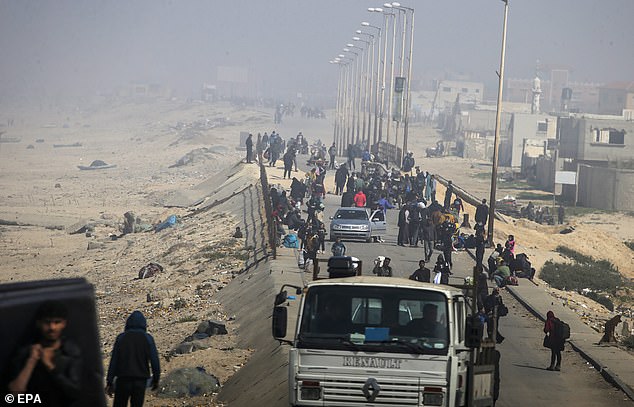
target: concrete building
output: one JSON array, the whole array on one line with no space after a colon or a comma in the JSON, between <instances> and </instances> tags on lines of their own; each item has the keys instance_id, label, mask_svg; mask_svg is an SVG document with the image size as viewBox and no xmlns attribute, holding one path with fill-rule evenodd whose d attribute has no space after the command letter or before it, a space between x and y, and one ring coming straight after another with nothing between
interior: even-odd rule
<instances>
[{"instance_id":1,"label":"concrete building","mask_svg":"<svg viewBox=\"0 0 634 407\"><path fill-rule=\"evenodd\" d=\"M599 88L598 113L602 114L617 115L622 115L624 110L634 110L634 81L630 82L616 82L608 84Z\"/></svg>"},{"instance_id":2,"label":"concrete building","mask_svg":"<svg viewBox=\"0 0 634 407\"><path fill-rule=\"evenodd\" d=\"M628 161L634 159L634 121L625 119L621 116L578 114L572 114L568 117L559 117L559 124L560 128L559 135L559 157L571 159L578 163L606 167L618 162Z\"/></svg>"},{"instance_id":3,"label":"concrete building","mask_svg":"<svg viewBox=\"0 0 634 407\"><path fill-rule=\"evenodd\" d=\"M515 171L520 171L523 166L523 161L524 157L535 158L545 154L547 140L556 138L557 121L556 117L543 114L534 114L514 113L511 118L506 138L501 142L500 151L500 157L499 166L511 167Z\"/></svg>"},{"instance_id":4,"label":"concrete building","mask_svg":"<svg viewBox=\"0 0 634 407\"><path fill-rule=\"evenodd\" d=\"M476 105L482 102L484 90L484 84L479 82L454 81L446 80L441 80L436 83L436 91L433 105L435 110L441 111L452 108L458 97L461 104L467 104Z\"/></svg>"},{"instance_id":5,"label":"concrete building","mask_svg":"<svg viewBox=\"0 0 634 407\"><path fill-rule=\"evenodd\" d=\"M558 125L559 129L559 146L557 154L563 165L563 170L577 172L577 185L564 186L563 193L565 199L576 202L580 205L612 210L634 211L634 140L634 121L620 116L572 114L568 117L560 117Z\"/></svg>"},{"instance_id":6,"label":"concrete building","mask_svg":"<svg viewBox=\"0 0 634 407\"><path fill-rule=\"evenodd\" d=\"M462 111L451 119L454 127L453 136L456 140L457 154L465 158L471 158L487 160L491 160L493 155L493 148L495 127L496 111L485 108L483 111L479 109ZM503 111L501 115L500 134L501 139L507 137L507 131L511 118L511 113Z\"/></svg>"},{"instance_id":7,"label":"concrete building","mask_svg":"<svg viewBox=\"0 0 634 407\"><path fill-rule=\"evenodd\" d=\"M541 79L541 112L557 112L561 110L561 92L564 87L572 89L572 97L569 107L569 111L578 112L599 113L599 90L602 85L598 83L582 82L576 82L572 81L566 82L567 86L563 86L559 85L553 86L549 79ZM505 102L530 103L533 96L534 79L518 79L510 78L505 81L503 94Z\"/></svg>"}]
</instances>

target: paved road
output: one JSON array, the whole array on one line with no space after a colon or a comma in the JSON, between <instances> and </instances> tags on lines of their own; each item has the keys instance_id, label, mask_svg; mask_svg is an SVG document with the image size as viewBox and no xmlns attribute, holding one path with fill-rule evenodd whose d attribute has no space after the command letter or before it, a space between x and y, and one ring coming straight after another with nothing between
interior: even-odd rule
<instances>
[{"instance_id":1,"label":"paved road","mask_svg":"<svg viewBox=\"0 0 634 407\"><path fill-rule=\"evenodd\" d=\"M544 368L549 364L550 352L541 346L543 337L542 330L543 324L530 314L507 293L502 292L504 300L511 310L508 316L501 319L500 330L507 339L498 348L502 354L501 365L501 392L498 406L614 406L630 406L634 404L625 394L608 384L597 371L567 345L563 357L562 372L550 372ZM347 254L360 258L364 265L364 274L371 274L372 260L379 255L391 257L395 276L407 277L417 268L419 259L423 257L423 248L400 247L396 245L397 229L397 210L389 210L388 215L388 231L384 237L385 243L366 243L346 242ZM474 262L466 252L456 252L454 256L454 275L464 277L471 273ZM335 213L341 198L329 194L326 198L325 220L328 228L328 217ZM326 243L326 253L330 253L330 243Z\"/></svg>"}]
</instances>

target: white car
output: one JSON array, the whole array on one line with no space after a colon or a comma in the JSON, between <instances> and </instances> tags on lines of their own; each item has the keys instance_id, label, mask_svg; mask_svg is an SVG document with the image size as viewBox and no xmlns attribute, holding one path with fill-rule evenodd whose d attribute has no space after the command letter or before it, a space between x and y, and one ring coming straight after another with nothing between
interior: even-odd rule
<instances>
[{"instance_id":1,"label":"white car","mask_svg":"<svg viewBox=\"0 0 634 407\"><path fill-rule=\"evenodd\" d=\"M343 207L338 209L333 217L331 217L330 230L330 241L334 241L338 236L342 239L359 239L367 242L371 242L373 237L382 235L386 230L386 224L385 215L381 209L375 210L370 214L368 208L347 207Z\"/></svg>"}]
</instances>

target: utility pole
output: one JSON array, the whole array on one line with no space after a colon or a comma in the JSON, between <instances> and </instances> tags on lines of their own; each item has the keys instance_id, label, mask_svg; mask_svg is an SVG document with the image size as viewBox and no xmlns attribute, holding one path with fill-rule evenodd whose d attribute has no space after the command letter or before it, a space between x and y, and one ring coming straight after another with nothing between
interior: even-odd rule
<instances>
[{"instance_id":1,"label":"utility pole","mask_svg":"<svg viewBox=\"0 0 634 407\"><path fill-rule=\"evenodd\" d=\"M403 156L401 159L407 154L408 144L408 138L409 110L410 100L412 63L413 52L414 34L414 8L405 8L411 12L410 33L409 49L408 64L407 76L406 81L406 91L403 111L404 109L403 118L404 123L403 130Z\"/></svg>"},{"instance_id":2,"label":"utility pole","mask_svg":"<svg viewBox=\"0 0 634 407\"><path fill-rule=\"evenodd\" d=\"M498 73L499 80L498 91L495 131L494 140L494 150L492 167L491 182L487 236L488 243L493 246L493 238L495 214L496 194L499 153L500 133L500 129L502 105L502 97L504 74L505 51L506 45L508 6L508 0L501 0L504 4L504 9L503 30L500 63L500 69Z\"/></svg>"}]
</instances>

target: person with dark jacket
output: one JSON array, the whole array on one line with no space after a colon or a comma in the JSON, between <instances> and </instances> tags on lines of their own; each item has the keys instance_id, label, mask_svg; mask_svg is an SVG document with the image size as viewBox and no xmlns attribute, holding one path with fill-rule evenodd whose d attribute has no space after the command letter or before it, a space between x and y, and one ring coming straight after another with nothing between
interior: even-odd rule
<instances>
[{"instance_id":1,"label":"person with dark jacket","mask_svg":"<svg viewBox=\"0 0 634 407\"><path fill-rule=\"evenodd\" d=\"M246 161L247 163L251 163L253 158L253 145L252 134L249 134L245 142L246 150Z\"/></svg>"},{"instance_id":2,"label":"person with dark jacket","mask_svg":"<svg viewBox=\"0 0 634 407\"><path fill-rule=\"evenodd\" d=\"M475 222L484 226L486 225L488 219L488 215L489 209L486 203L486 199L483 199L481 204L479 204L476 208L475 218Z\"/></svg>"},{"instance_id":3,"label":"person with dark jacket","mask_svg":"<svg viewBox=\"0 0 634 407\"><path fill-rule=\"evenodd\" d=\"M485 249L486 238L485 238L483 230L477 229L475 236L475 249L476 265L481 266L483 265L483 260Z\"/></svg>"},{"instance_id":4,"label":"person with dark jacket","mask_svg":"<svg viewBox=\"0 0 634 407\"><path fill-rule=\"evenodd\" d=\"M422 233L424 249L425 259L428 262L431 258L433 251L434 245L437 238L436 233L436 228L431 218L427 218L424 223L422 227Z\"/></svg>"},{"instance_id":5,"label":"person with dark jacket","mask_svg":"<svg viewBox=\"0 0 634 407\"><path fill-rule=\"evenodd\" d=\"M397 225L399 229L397 240L397 244L400 246L404 246L409 240L409 218L410 214L409 205L403 205L399 211Z\"/></svg>"},{"instance_id":6,"label":"person with dark jacket","mask_svg":"<svg viewBox=\"0 0 634 407\"><path fill-rule=\"evenodd\" d=\"M355 194L351 191L347 191L342 194L342 196L340 206L343 207L350 207L354 206L354 196Z\"/></svg>"},{"instance_id":7,"label":"person with dark jacket","mask_svg":"<svg viewBox=\"0 0 634 407\"><path fill-rule=\"evenodd\" d=\"M508 311L507 307L503 303L502 298L499 292L499 288L495 287L490 295L487 296L484 301L484 308L488 318L487 329L489 338L493 339L493 332L495 328L495 339L496 343L500 344L504 341L505 337L500 334L499 329L499 318L507 315Z\"/></svg>"},{"instance_id":8,"label":"person with dark jacket","mask_svg":"<svg viewBox=\"0 0 634 407\"><path fill-rule=\"evenodd\" d=\"M556 326L559 321L552 311L547 311L547 318L543 330L546 335L544 339L544 346L551 350L551 362L547 370L554 371L560 371L561 367L561 352L564 348L565 339L560 334L556 328Z\"/></svg>"},{"instance_id":9,"label":"person with dark jacket","mask_svg":"<svg viewBox=\"0 0 634 407\"><path fill-rule=\"evenodd\" d=\"M336 144L333 142L328 151L330 157L329 168L330 169L335 169L335 160L337 151Z\"/></svg>"},{"instance_id":10,"label":"person with dark jacket","mask_svg":"<svg viewBox=\"0 0 634 407\"><path fill-rule=\"evenodd\" d=\"M408 278L411 280L422 282L430 283L431 281L431 271L427 268L425 266L426 261L421 259L420 261L419 259L419 268L413 272L413 274Z\"/></svg>"},{"instance_id":11,"label":"person with dark jacket","mask_svg":"<svg viewBox=\"0 0 634 407\"><path fill-rule=\"evenodd\" d=\"M452 181L450 180L447 185L444 200L444 204L443 206L445 210L449 210L451 204L451 200L454 189Z\"/></svg>"},{"instance_id":12,"label":"person with dark jacket","mask_svg":"<svg viewBox=\"0 0 634 407\"><path fill-rule=\"evenodd\" d=\"M446 232L442 234L441 239L443 250L444 259L448 264L450 268L453 268L452 253L454 249L453 245L453 241L452 234Z\"/></svg>"},{"instance_id":13,"label":"person with dark jacket","mask_svg":"<svg viewBox=\"0 0 634 407\"><path fill-rule=\"evenodd\" d=\"M422 220L421 209L417 203L413 203L410 207L410 218L408 234L409 238L409 244L414 247L418 247L419 230ZM424 206L421 202L420 206Z\"/></svg>"},{"instance_id":14,"label":"person with dark jacket","mask_svg":"<svg viewBox=\"0 0 634 407\"><path fill-rule=\"evenodd\" d=\"M558 219L558 224L563 224L564 222L565 211L564 206L560 204L558 208L558 213L557 211Z\"/></svg>"},{"instance_id":15,"label":"person with dark jacket","mask_svg":"<svg viewBox=\"0 0 634 407\"><path fill-rule=\"evenodd\" d=\"M289 211L284 220L284 224L288 225L289 230L298 230L298 229L301 224L301 217L298 209L294 209L290 211Z\"/></svg>"},{"instance_id":16,"label":"person with dark jacket","mask_svg":"<svg viewBox=\"0 0 634 407\"><path fill-rule=\"evenodd\" d=\"M344 187L346 186L346 182L349 176L349 173L346 164L344 163L336 170L335 175L335 183L336 187L335 194L338 195L344 193Z\"/></svg>"},{"instance_id":17,"label":"person with dark jacket","mask_svg":"<svg viewBox=\"0 0 634 407\"><path fill-rule=\"evenodd\" d=\"M443 255L439 254L437 258L437 261L433 270L436 275L440 274L440 279L439 284L449 284L449 277L451 274L450 267Z\"/></svg>"},{"instance_id":18,"label":"person with dark jacket","mask_svg":"<svg viewBox=\"0 0 634 407\"><path fill-rule=\"evenodd\" d=\"M38 332L37 341L19 348L9 366L9 376L8 391L14 394L33 394L38 395L46 406L70 406L79 398L81 393L82 366L81 349L70 340L64 337L63 332L67 325L68 311L63 303L51 300L43 302L36 311L35 322Z\"/></svg>"},{"instance_id":19,"label":"person with dark jacket","mask_svg":"<svg viewBox=\"0 0 634 407\"><path fill-rule=\"evenodd\" d=\"M302 182L301 182L295 177L293 177L291 185L290 196L296 201L302 203L304 198L306 194L306 185Z\"/></svg>"},{"instance_id":20,"label":"person with dark jacket","mask_svg":"<svg viewBox=\"0 0 634 407\"><path fill-rule=\"evenodd\" d=\"M289 148L283 157L284 168L284 172L283 177L285 180L287 173L289 180L291 177L291 172L293 168L293 165L295 157L295 153L293 149Z\"/></svg>"},{"instance_id":21,"label":"person with dark jacket","mask_svg":"<svg viewBox=\"0 0 634 407\"><path fill-rule=\"evenodd\" d=\"M129 399L131 407L141 407L144 401L146 385L150 377L149 364L152 370L152 390L157 390L160 377L160 364L157 349L153 337L147 333L147 323L145 317L140 311L136 310L131 313L126 322L125 331L118 335L114 344L106 380L106 393L111 396L114 392L113 407L126 407Z\"/></svg>"},{"instance_id":22,"label":"person with dark jacket","mask_svg":"<svg viewBox=\"0 0 634 407\"><path fill-rule=\"evenodd\" d=\"M476 277L476 298L478 309L484 309L484 303L489 294L488 289L488 272L484 271L482 266L475 265L474 268L474 273Z\"/></svg>"},{"instance_id":23,"label":"person with dark jacket","mask_svg":"<svg viewBox=\"0 0 634 407\"><path fill-rule=\"evenodd\" d=\"M351 173L346 184L346 192L352 192L354 196L355 190L355 186L356 178L354 173Z\"/></svg>"},{"instance_id":24,"label":"person with dark jacket","mask_svg":"<svg viewBox=\"0 0 634 407\"><path fill-rule=\"evenodd\" d=\"M347 151L347 162L348 168L352 170L356 169L355 162L355 153L352 144L348 144Z\"/></svg>"}]
</instances>

